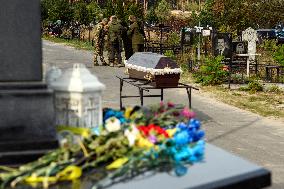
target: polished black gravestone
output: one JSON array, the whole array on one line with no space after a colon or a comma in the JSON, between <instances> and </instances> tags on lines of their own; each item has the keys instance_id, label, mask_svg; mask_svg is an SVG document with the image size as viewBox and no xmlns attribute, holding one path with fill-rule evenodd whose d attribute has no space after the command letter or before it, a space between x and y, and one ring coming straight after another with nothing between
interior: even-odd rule
<instances>
[{"instance_id":1,"label":"polished black gravestone","mask_svg":"<svg viewBox=\"0 0 284 189\"><path fill-rule=\"evenodd\" d=\"M188 168L188 173L183 176L178 177L173 174L170 174L166 172L147 172L136 177L130 178L125 180L113 182L111 181L106 181L101 187L97 187L97 189L168 189L261 189L271 185L271 172L266 169L230 153L210 144L206 144L205 156L203 162L196 163ZM50 189L68 189L72 188L85 189L94 189L95 184L91 177L96 177L94 173L90 172L83 177L80 182L74 182L74 186L70 182L58 184L50 187ZM24 186L19 186L15 189L31 189L34 187Z\"/></svg>"},{"instance_id":2,"label":"polished black gravestone","mask_svg":"<svg viewBox=\"0 0 284 189\"><path fill-rule=\"evenodd\" d=\"M0 164L18 164L33 160L49 150L57 147L57 143L55 127L53 96L53 92L47 89L46 85L42 81L42 54L41 43L40 0L0 0L0 95Z\"/></svg>"}]
</instances>

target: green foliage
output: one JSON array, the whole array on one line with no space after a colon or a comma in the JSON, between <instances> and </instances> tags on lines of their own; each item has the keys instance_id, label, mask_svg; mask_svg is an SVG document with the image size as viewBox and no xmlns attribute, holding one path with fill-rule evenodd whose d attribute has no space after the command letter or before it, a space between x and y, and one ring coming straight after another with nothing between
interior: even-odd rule
<instances>
[{"instance_id":1,"label":"green foliage","mask_svg":"<svg viewBox=\"0 0 284 189\"><path fill-rule=\"evenodd\" d=\"M233 83L248 83L249 82L247 76L240 73L234 73L232 74L231 75L231 81L233 81Z\"/></svg>"},{"instance_id":2,"label":"green foliage","mask_svg":"<svg viewBox=\"0 0 284 189\"><path fill-rule=\"evenodd\" d=\"M272 39L267 39L265 40L264 40L260 46L262 48L267 51L274 52L277 50L277 41Z\"/></svg>"},{"instance_id":3,"label":"green foliage","mask_svg":"<svg viewBox=\"0 0 284 189\"><path fill-rule=\"evenodd\" d=\"M263 28L273 28L276 24L284 19L284 14L281 12L284 8L284 1L269 1L241 0L207 0L201 13L199 18L203 26L208 24L216 28L220 29L222 28L223 32L233 32L237 33L249 27L256 28L258 27Z\"/></svg>"},{"instance_id":4,"label":"green foliage","mask_svg":"<svg viewBox=\"0 0 284 189\"><path fill-rule=\"evenodd\" d=\"M205 63L202 65L201 65L200 69L193 74L193 75L195 78L197 83L201 83L203 85L218 85L223 83L228 75L228 72L224 69L224 65L221 63L224 58L223 56L218 56L216 57L206 58Z\"/></svg>"},{"instance_id":5,"label":"green foliage","mask_svg":"<svg viewBox=\"0 0 284 189\"><path fill-rule=\"evenodd\" d=\"M167 39L167 44L171 46L179 45L180 43L180 35L176 32L171 32L170 34L169 32L168 41Z\"/></svg>"},{"instance_id":6,"label":"green foliage","mask_svg":"<svg viewBox=\"0 0 284 189\"><path fill-rule=\"evenodd\" d=\"M129 3L128 6L125 7L125 11L126 19L128 22L128 17L129 15L133 15L136 16L137 19L141 21L144 20L143 6L139 5L137 5L134 3Z\"/></svg>"},{"instance_id":7,"label":"green foliage","mask_svg":"<svg viewBox=\"0 0 284 189\"><path fill-rule=\"evenodd\" d=\"M170 10L170 4L165 0L161 0L155 10L155 12L157 16L160 23L164 23L169 17L171 8Z\"/></svg>"},{"instance_id":8,"label":"green foliage","mask_svg":"<svg viewBox=\"0 0 284 189\"><path fill-rule=\"evenodd\" d=\"M259 81L257 78L250 78L249 81L248 85L245 87L240 87L239 90L252 92L253 93L257 92L262 91L264 90L263 86Z\"/></svg>"},{"instance_id":9,"label":"green foliage","mask_svg":"<svg viewBox=\"0 0 284 189\"><path fill-rule=\"evenodd\" d=\"M42 13L44 13L44 15L43 19L47 19L47 21L51 21L54 22L58 20L60 20L64 22L68 22L72 20L73 16L73 11L71 6L70 5L68 0L42 0L41 2L41 6L43 10Z\"/></svg>"},{"instance_id":10,"label":"green foliage","mask_svg":"<svg viewBox=\"0 0 284 189\"><path fill-rule=\"evenodd\" d=\"M254 92L263 91L263 86L258 80L254 79L250 80L250 82L248 83L248 87L249 91Z\"/></svg>"},{"instance_id":11,"label":"green foliage","mask_svg":"<svg viewBox=\"0 0 284 189\"><path fill-rule=\"evenodd\" d=\"M166 50L164 53L164 55L174 60L176 59L175 55L173 51L174 50Z\"/></svg>"},{"instance_id":12,"label":"green foliage","mask_svg":"<svg viewBox=\"0 0 284 189\"><path fill-rule=\"evenodd\" d=\"M81 0L71 3L67 0L41 0L41 10L42 18L43 22L54 22L58 20L69 23L72 21L77 21L81 24L88 25L93 22L99 22L103 18L108 18L113 15L117 15L122 22L127 23L129 15L135 15L140 21L144 20L143 8L140 4L136 4L130 1L126 2L123 0L118 0L114 1L112 0L108 0L105 2L103 7L100 7L97 2L97 0L85 1L87 0Z\"/></svg>"},{"instance_id":13,"label":"green foliage","mask_svg":"<svg viewBox=\"0 0 284 189\"><path fill-rule=\"evenodd\" d=\"M279 46L273 54L273 59L282 66L284 66L284 45L280 45L282 46Z\"/></svg>"},{"instance_id":14,"label":"green foliage","mask_svg":"<svg viewBox=\"0 0 284 189\"><path fill-rule=\"evenodd\" d=\"M279 93L282 92L281 88L278 86L276 85L272 85L267 88L267 92Z\"/></svg>"},{"instance_id":15,"label":"green foliage","mask_svg":"<svg viewBox=\"0 0 284 189\"><path fill-rule=\"evenodd\" d=\"M88 13L88 22L91 23L92 21L96 21L96 22L100 21L103 17L103 13L102 9L98 6L97 2L94 0L95 1L91 1L91 3L86 6Z\"/></svg>"},{"instance_id":16,"label":"green foliage","mask_svg":"<svg viewBox=\"0 0 284 189\"><path fill-rule=\"evenodd\" d=\"M199 4L196 2L190 2L186 4L185 9L187 11L199 11Z\"/></svg>"},{"instance_id":17,"label":"green foliage","mask_svg":"<svg viewBox=\"0 0 284 189\"><path fill-rule=\"evenodd\" d=\"M107 0L106 5L107 6L103 8L104 17L108 18L113 15L115 14L115 8L112 2L112 0Z\"/></svg>"},{"instance_id":18,"label":"green foliage","mask_svg":"<svg viewBox=\"0 0 284 189\"><path fill-rule=\"evenodd\" d=\"M87 25L92 21L90 20L86 4L85 2L81 0L81 1L76 2L74 5L74 17L75 21L77 21L82 24Z\"/></svg>"},{"instance_id":19,"label":"green foliage","mask_svg":"<svg viewBox=\"0 0 284 189\"><path fill-rule=\"evenodd\" d=\"M146 22L153 24L154 24L158 22L158 18L153 7L151 7L151 8L147 10L146 15L146 19L145 17Z\"/></svg>"}]
</instances>

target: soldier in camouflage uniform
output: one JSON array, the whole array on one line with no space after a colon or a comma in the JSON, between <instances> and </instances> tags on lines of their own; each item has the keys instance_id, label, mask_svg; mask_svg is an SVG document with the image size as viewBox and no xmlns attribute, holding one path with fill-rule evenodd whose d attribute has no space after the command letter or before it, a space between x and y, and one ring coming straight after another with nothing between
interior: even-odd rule
<instances>
[{"instance_id":1,"label":"soldier in camouflage uniform","mask_svg":"<svg viewBox=\"0 0 284 189\"><path fill-rule=\"evenodd\" d=\"M143 28L140 26L139 25L135 16L131 15L132 16L129 16L130 25L128 30L127 33L130 38L131 40L132 38L132 47L133 53L138 52L143 52L144 50L144 38L145 34Z\"/></svg>"},{"instance_id":2,"label":"soldier in camouflage uniform","mask_svg":"<svg viewBox=\"0 0 284 189\"><path fill-rule=\"evenodd\" d=\"M94 65L97 66L99 65L97 59L99 55L102 65L107 65L106 60L105 62L103 54L104 48L104 46L105 42L104 37L106 34L105 27L108 21L105 17L103 20L96 25L94 36L95 43L94 54Z\"/></svg>"},{"instance_id":3,"label":"soldier in camouflage uniform","mask_svg":"<svg viewBox=\"0 0 284 189\"><path fill-rule=\"evenodd\" d=\"M111 16L110 21L108 25L108 35L109 61L110 66L114 66L115 60L116 57L118 62L117 66L121 66L122 64L122 59L121 55L122 49L122 33L124 29L124 28L119 22L116 16Z\"/></svg>"}]
</instances>

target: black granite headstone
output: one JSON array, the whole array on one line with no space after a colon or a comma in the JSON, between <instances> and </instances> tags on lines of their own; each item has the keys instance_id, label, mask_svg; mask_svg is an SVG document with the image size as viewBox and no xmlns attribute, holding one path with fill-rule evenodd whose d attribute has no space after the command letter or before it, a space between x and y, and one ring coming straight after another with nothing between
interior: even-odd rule
<instances>
[{"instance_id":1,"label":"black granite headstone","mask_svg":"<svg viewBox=\"0 0 284 189\"><path fill-rule=\"evenodd\" d=\"M222 55L223 56L226 58L231 58L232 54L232 35L229 33L214 33L212 39L213 52L214 56Z\"/></svg>"},{"instance_id":2,"label":"black granite headstone","mask_svg":"<svg viewBox=\"0 0 284 189\"><path fill-rule=\"evenodd\" d=\"M0 0L0 70L0 81L42 81L42 67L41 63L42 59L41 49L40 10L40 5L38 0L31 0L27 1L19 0Z\"/></svg>"},{"instance_id":3,"label":"black granite headstone","mask_svg":"<svg viewBox=\"0 0 284 189\"><path fill-rule=\"evenodd\" d=\"M40 0L0 0L0 164L17 164L30 161L48 151L58 146L57 142L55 128L55 122L53 98L53 92L47 89L46 84L42 83L42 59L40 19Z\"/></svg>"}]
</instances>

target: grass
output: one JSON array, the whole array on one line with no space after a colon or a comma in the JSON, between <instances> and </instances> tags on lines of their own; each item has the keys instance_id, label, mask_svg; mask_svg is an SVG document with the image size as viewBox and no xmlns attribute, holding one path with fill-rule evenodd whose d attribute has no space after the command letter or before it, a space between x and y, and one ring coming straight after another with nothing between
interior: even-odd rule
<instances>
[{"instance_id":1,"label":"grass","mask_svg":"<svg viewBox=\"0 0 284 189\"><path fill-rule=\"evenodd\" d=\"M45 35L41 38L47 40L57 43L59 43L74 47L74 48L79 49L89 50L93 50L95 48L92 45L92 43L88 41L84 41L76 39L67 39L54 37Z\"/></svg>"},{"instance_id":2,"label":"grass","mask_svg":"<svg viewBox=\"0 0 284 189\"><path fill-rule=\"evenodd\" d=\"M243 91L226 89L222 87L203 87L202 89L207 92L209 92L213 94L213 96L219 100L231 105L253 112L266 117L271 117L284 118L284 92L275 93L271 92L263 92L251 93Z\"/></svg>"},{"instance_id":3,"label":"grass","mask_svg":"<svg viewBox=\"0 0 284 189\"><path fill-rule=\"evenodd\" d=\"M203 94L211 97L230 105L253 112L266 117L284 118L284 91L279 90L279 88L276 90L272 90L265 92L260 92L252 93L248 91L241 91L237 89L229 89L225 87L221 86L198 86ZM182 82L189 83L194 83L194 79L190 73L187 72L182 74Z\"/></svg>"},{"instance_id":4,"label":"grass","mask_svg":"<svg viewBox=\"0 0 284 189\"><path fill-rule=\"evenodd\" d=\"M263 116L268 117L284 118L284 92L277 90L271 90L275 92L263 92L251 93L246 91L234 90L230 90L224 87L220 86L199 86L198 84L198 88L200 88L202 93L206 95L214 98L225 103L256 113ZM70 40L59 38L52 37L48 36L45 36L42 38L56 43L62 43L76 48L77 49L94 50L90 42L83 41L77 40ZM189 83L193 84L194 80L192 76L188 71L184 71L181 76L181 82L185 83Z\"/></svg>"}]
</instances>

